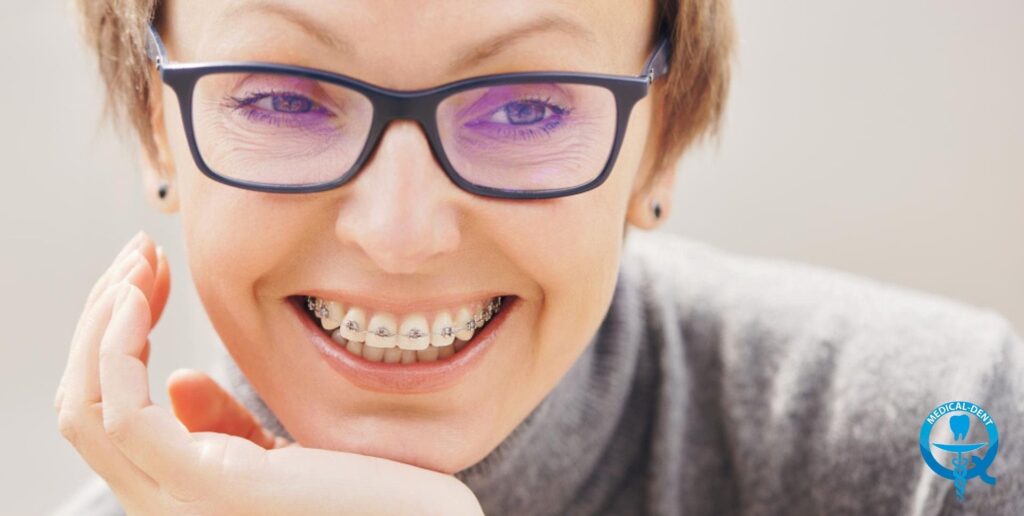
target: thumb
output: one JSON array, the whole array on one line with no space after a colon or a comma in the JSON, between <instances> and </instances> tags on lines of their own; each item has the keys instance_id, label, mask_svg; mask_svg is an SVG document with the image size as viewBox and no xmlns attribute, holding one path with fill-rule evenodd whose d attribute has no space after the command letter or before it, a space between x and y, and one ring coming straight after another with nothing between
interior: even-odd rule
<instances>
[{"instance_id":1,"label":"thumb","mask_svg":"<svg viewBox=\"0 0 1024 516\"><path fill-rule=\"evenodd\" d=\"M192 432L208 431L233 435L247 439L267 449L272 449L283 443L262 426L250 411L205 373L188 369L178 369L171 374L167 381L167 389L175 416Z\"/></svg>"}]
</instances>

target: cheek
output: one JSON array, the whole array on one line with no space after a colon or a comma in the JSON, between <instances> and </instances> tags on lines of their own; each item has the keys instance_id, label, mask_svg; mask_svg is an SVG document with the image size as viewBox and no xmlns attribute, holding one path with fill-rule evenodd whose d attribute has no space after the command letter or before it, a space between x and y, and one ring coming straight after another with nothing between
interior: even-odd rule
<instances>
[{"instance_id":1,"label":"cheek","mask_svg":"<svg viewBox=\"0 0 1024 516\"><path fill-rule=\"evenodd\" d=\"M531 330L535 344L533 362L544 386L553 386L585 348L601 323L611 300L618 275L625 216L630 186L635 175L639 154L627 144L622 150L610 177L600 187L585 193L563 198L516 204L514 217L495 218L491 224L502 229L505 254L515 257L524 274L535 282L542 295L537 300L535 325Z\"/></svg>"},{"instance_id":2,"label":"cheek","mask_svg":"<svg viewBox=\"0 0 1024 516\"><path fill-rule=\"evenodd\" d=\"M521 244L530 254L524 262L534 264L533 274L544 292L545 317L540 321L546 335L540 341L548 343L547 356L559 355L549 363L565 363L577 357L599 326L611 301L618 275L626 214L632 188L642 161L648 134L648 103L640 102L633 111L627 132L610 176L600 187L585 193L521 208L524 215L516 224L517 230L529 244ZM574 342L574 346L554 344Z\"/></svg>"},{"instance_id":3,"label":"cheek","mask_svg":"<svg viewBox=\"0 0 1024 516\"><path fill-rule=\"evenodd\" d=\"M282 277L281 271L292 270L291 263L309 232L316 231L309 222L309 203L302 203L295 199L239 189L214 181L202 173L194 162L187 143L177 104L172 102L165 112L168 134L175 164L175 185L179 190L181 217L189 270L202 301L219 331L227 326L229 316L232 327L259 328L259 307L256 297L269 279Z\"/></svg>"}]
</instances>

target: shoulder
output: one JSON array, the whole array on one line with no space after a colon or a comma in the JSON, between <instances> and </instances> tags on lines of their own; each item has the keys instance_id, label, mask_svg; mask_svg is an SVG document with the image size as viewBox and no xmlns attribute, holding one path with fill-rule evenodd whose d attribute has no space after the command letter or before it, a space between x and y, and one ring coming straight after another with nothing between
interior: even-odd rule
<instances>
[{"instance_id":1,"label":"shoulder","mask_svg":"<svg viewBox=\"0 0 1024 516\"><path fill-rule=\"evenodd\" d=\"M922 420L938 404L953 400L968 400L983 406L1002 428L1024 423L1024 344L1007 319L994 310L836 270L784 260L744 256L673 234L632 232L623 253L623 268L631 271L638 289L657 307L647 309L662 340L683 350L657 354L683 363L690 385L712 385L741 491L750 507L767 508L775 497L793 504L788 508L818 512L887 508L880 512L901 512L913 505L932 508L948 495L946 482L923 466L917 442ZM1024 444L1004 442L991 472L1011 471L1024 463ZM1024 493L1022 480L1009 478L992 488L988 502L1004 511L1012 493ZM804 497L783 496L792 487L799 485Z\"/></svg>"},{"instance_id":2,"label":"shoulder","mask_svg":"<svg viewBox=\"0 0 1024 516\"><path fill-rule=\"evenodd\" d=\"M882 359L912 368L940 367L932 372L947 372L940 366L951 363L947 352L963 355L964 347L969 345L972 356L999 356L1018 336L1006 318L994 310L846 272L787 260L739 255L705 243L666 233L631 233L623 252L623 267L631 270L638 286L650 300L666 306L680 324L711 323L719 329L721 342L745 348L732 350L736 354L755 347L770 355L786 355L807 346L807 341L823 344L833 350L869 357L883 367ZM838 350L835 343L856 341L856 349ZM726 359L740 360L738 356L724 355ZM956 361L957 369L963 369L963 361Z\"/></svg>"}]
</instances>

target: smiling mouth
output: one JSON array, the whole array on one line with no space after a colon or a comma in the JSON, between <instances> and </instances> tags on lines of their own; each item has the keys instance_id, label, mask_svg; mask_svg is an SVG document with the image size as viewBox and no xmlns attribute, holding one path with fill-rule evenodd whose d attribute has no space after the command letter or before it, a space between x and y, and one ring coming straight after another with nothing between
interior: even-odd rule
<instances>
[{"instance_id":1,"label":"smiling mouth","mask_svg":"<svg viewBox=\"0 0 1024 516\"><path fill-rule=\"evenodd\" d=\"M368 317L367 310L357 307L343 308L340 303L309 296L293 296L293 301L302 306L303 311L336 346L353 356L372 362L407 365L422 362L446 361L474 342L495 316L516 297L507 295L496 297L451 310L443 310L430 314L408 314L399 319L387 312L377 312Z\"/></svg>"}]
</instances>

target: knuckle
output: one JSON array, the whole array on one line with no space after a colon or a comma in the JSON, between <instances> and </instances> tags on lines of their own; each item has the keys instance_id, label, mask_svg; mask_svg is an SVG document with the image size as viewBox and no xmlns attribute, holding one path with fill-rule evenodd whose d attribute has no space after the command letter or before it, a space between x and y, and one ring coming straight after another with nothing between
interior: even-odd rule
<instances>
[{"instance_id":1,"label":"knuckle","mask_svg":"<svg viewBox=\"0 0 1024 516\"><path fill-rule=\"evenodd\" d=\"M130 435L132 425L131 418L125 417L107 411L104 413L103 422L104 430L108 437L116 444L122 445L127 443Z\"/></svg>"},{"instance_id":2,"label":"knuckle","mask_svg":"<svg viewBox=\"0 0 1024 516\"><path fill-rule=\"evenodd\" d=\"M68 442L77 447L80 441L80 416L77 415L77 411L71 410L64 410L59 413L58 420L58 427L61 434Z\"/></svg>"}]
</instances>

